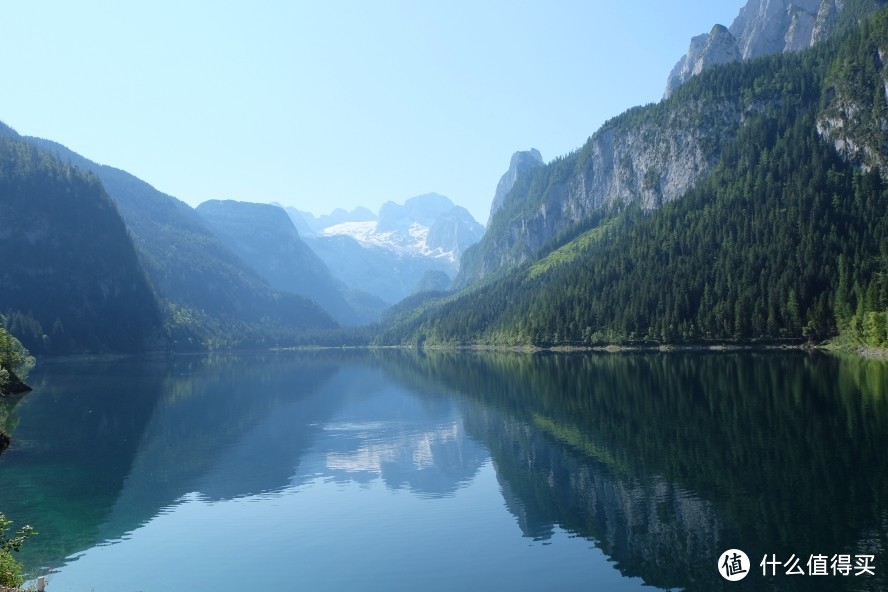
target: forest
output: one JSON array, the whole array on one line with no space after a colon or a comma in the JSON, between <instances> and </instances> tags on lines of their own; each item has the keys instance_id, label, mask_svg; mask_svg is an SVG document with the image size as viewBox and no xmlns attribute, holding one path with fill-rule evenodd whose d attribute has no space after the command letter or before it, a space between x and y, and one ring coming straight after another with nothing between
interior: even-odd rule
<instances>
[{"instance_id":1,"label":"forest","mask_svg":"<svg viewBox=\"0 0 888 592\"><path fill-rule=\"evenodd\" d=\"M0 137L0 222L0 251L3 255L3 264L0 268L0 318L2 325L35 354L63 354L81 351L103 351L130 352L141 351L159 336L161 322L160 312L153 290L140 264L128 231L101 183L95 176L51 156L20 140Z\"/></svg>"},{"instance_id":2,"label":"forest","mask_svg":"<svg viewBox=\"0 0 888 592\"><path fill-rule=\"evenodd\" d=\"M651 211L631 202L611 207L539 250L534 259L453 294L434 297L392 313L390 325L379 334L377 343L418 343L586 346L617 343L817 343L833 338L875 347L888 345L888 187L878 166L841 154L818 130L819 118L834 116L836 97L850 97L856 109L867 114L845 126L857 145L886 147L886 105L880 47L888 47L888 18L884 12L841 40L797 54L776 56L716 68L697 76L677 91L669 101L716 101L724 97L743 97L747 116L736 135L711 148L718 161L710 173L683 197ZM533 187L545 190L555 169L578 165L582 151L524 178L525 202L535 203ZM657 117L663 106L631 111L622 117Z\"/></svg>"}]
</instances>

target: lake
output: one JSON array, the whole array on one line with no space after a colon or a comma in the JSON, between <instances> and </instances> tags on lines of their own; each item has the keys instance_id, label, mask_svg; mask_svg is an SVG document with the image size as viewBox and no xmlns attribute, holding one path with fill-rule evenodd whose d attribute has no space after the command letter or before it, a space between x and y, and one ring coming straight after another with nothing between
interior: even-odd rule
<instances>
[{"instance_id":1,"label":"lake","mask_svg":"<svg viewBox=\"0 0 888 592\"><path fill-rule=\"evenodd\" d=\"M49 573L49 592L336 590L888 590L888 363L799 352L543 353L391 351L295 352L100 361L46 361L31 373L32 394L0 404L0 418L14 443L0 458L0 510L18 525L29 523L39 531L18 556L32 575ZM749 562L728 553L732 549L743 550Z\"/></svg>"}]
</instances>

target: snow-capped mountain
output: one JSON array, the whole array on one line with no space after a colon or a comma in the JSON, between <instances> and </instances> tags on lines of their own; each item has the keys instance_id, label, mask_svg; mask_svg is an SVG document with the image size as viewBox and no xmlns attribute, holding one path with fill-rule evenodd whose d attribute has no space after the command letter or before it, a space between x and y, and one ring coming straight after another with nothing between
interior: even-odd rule
<instances>
[{"instance_id":1,"label":"snow-capped mountain","mask_svg":"<svg viewBox=\"0 0 888 592\"><path fill-rule=\"evenodd\" d=\"M391 202L384 203L377 216L365 208L358 208L349 213L339 208L328 215L318 217L292 208L285 208L302 236L337 277L351 287L371 292L389 302L394 303L412 293L428 271L442 271L452 278L458 272L461 253L483 236L484 227L476 221L466 209L455 205L445 196L431 193L409 199L402 205Z\"/></svg>"},{"instance_id":2,"label":"snow-capped mountain","mask_svg":"<svg viewBox=\"0 0 888 592\"><path fill-rule=\"evenodd\" d=\"M309 229L309 236L350 236L363 246L383 248L399 255L417 256L446 259L458 267L459 259L464 249L481 239L484 229L464 208L454 205L447 197L433 193L410 198L402 205L391 202L384 203L377 217L365 208L358 208L349 213L339 208L329 215L315 217L311 214L290 209L291 218L298 213L302 233Z\"/></svg>"}]
</instances>

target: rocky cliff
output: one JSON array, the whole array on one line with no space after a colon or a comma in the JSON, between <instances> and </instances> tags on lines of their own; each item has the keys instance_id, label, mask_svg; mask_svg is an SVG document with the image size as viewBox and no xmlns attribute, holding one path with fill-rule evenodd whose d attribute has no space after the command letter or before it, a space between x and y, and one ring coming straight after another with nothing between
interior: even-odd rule
<instances>
[{"instance_id":1,"label":"rocky cliff","mask_svg":"<svg viewBox=\"0 0 888 592\"><path fill-rule=\"evenodd\" d=\"M489 219L492 219L497 210L501 208L507 194L512 188L520 175L539 167L545 164L539 151L532 147L529 151L519 151L514 153L511 158L509 168L502 176L497 185L491 208Z\"/></svg>"},{"instance_id":2,"label":"rocky cliff","mask_svg":"<svg viewBox=\"0 0 888 592\"><path fill-rule=\"evenodd\" d=\"M706 68L739 60L741 56L737 40L724 25L715 25L709 34L703 34L692 38L688 52L675 66L669 76L665 96L669 97L675 89L691 77L700 73Z\"/></svg>"},{"instance_id":3,"label":"rocky cliff","mask_svg":"<svg viewBox=\"0 0 888 592\"><path fill-rule=\"evenodd\" d=\"M599 212L635 203L647 211L680 197L717 161L717 145L721 139L733 137L747 113L740 97L722 97L716 100L697 99L681 102L667 102L654 106L633 109L608 122L579 150L519 177L491 221L483 239L465 253L456 286L463 287L502 268L521 264L531 259L545 245Z\"/></svg>"},{"instance_id":4,"label":"rocky cliff","mask_svg":"<svg viewBox=\"0 0 888 592\"><path fill-rule=\"evenodd\" d=\"M888 178L888 35L876 34L867 39L859 35L847 45L834 65L827 80L828 88L826 95L829 99L824 106L817 119L817 130L821 137L831 143L840 155L861 170L879 172L883 178ZM856 51L852 53L851 47L855 47Z\"/></svg>"},{"instance_id":5,"label":"rocky cliff","mask_svg":"<svg viewBox=\"0 0 888 592\"><path fill-rule=\"evenodd\" d=\"M681 58L669 75L665 93L666 98L691 77L710 67L738 60L746 60L776 53L798 51L812 46L828 38L841 22L842 13L847 10L847 17L852 20L871 13L884 2L870 0L750 0L741 10L729 28L717 24L710 33L692 38L687 54Z\"/></svg>"},{"instance_id":6,"label":"rocky cliff","mask_svg":"<svg viewBox=\"0 0 888 592\"><path fill-rule=\"evenodd\" d=\"M581 149L517 176L510 191L503 197L495 196L492 216L484 239L465 254L455 286L464 287L499 270L521 264L536 257L547 245L562 242L582 227L594 225L601 216L631 205L650 211L681 196L707 175L720 156L719 149L736 136L743 123L769 106L779 89L751 87L743 97L729 91L713 78L686 92L672 94L660 104L634 108L604 124ZM675 68L676 88L685 80L718 66L771 53L791 52L815 44L836 31L853 32L847 26L872 13L883 2L875 0L750 0L729 29L716 25L709 34L693 39L689 53ZM840 153L864 166L888 171L883 146L888 146L888 136L870 115L874 109L886 109L885 104L852 102L845 98L849 88L853 96L872 96L870 82L859 82L860 89L853 89L854 71L832 74L836 81L830 104L818 120L821 135L832 139ZM866 71L871 78L882 73L884 50L878 49ZM887 76L877 84L881 100L888 96ZM725 81L737 72L724 74Z\"/></svg>"}]
</instances>

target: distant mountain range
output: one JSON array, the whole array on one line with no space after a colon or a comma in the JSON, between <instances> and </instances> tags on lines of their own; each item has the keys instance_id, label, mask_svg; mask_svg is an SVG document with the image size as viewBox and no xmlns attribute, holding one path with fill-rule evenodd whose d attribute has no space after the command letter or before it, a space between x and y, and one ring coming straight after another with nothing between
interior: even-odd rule
<instances>
[{"instance_id":1,"label":"distant mountain range","mask_svg":"<svg viewBox=\"0 0 888 592\"><path fill-rule=\"evenodd\" d=\"M196 209L206 225L218 238L275 289L299 295L318 303L342 325L359 325L375 321L386 306L382 301L373 301L372 296L348 289L343 283L334 278L329 269L301 238L289 217L281 208L273 205L225 200L212 200L200 204Z\"/></svg>"},{"instance_id":2,"label":"distant mountain range","mask_svg":"<svg viewBox=\"0 0 888 592\"><path fill-rule=\"evenodd\" d=\"M366 208L358 208L350 212L340 209L321 217L291 208L285 209L305 241L318 255L338 279L351 288L366 291L390 304L397 302L426 285L422 283L428 272L441 272L452 279L458 271L461 255L468 247L478 242L484 234L484 227L476 221L466 209L455 205L445 196L432 193L408 199L403 205L388 201L381 207L378 216Z\"/></svg>"},{"instance_id":3,"label":"distant mountain range","mask_svg":"<svg viewBox=\"0 0 888 592\"><path fill-rule=\"evenodd\" d=\"M118 208L139 252L141 262L159 298L165 314L165 325L170 345L176 349L195 349L279 343L282 339L287 342L308 331L333 329L337 323L316 303L296 294L274 290L259 274L234 253L210 230L197 212L182 201L158 191L147 183L124 171L95 163L54 142L36 138L25 138L28 142L45 152L96 175Z\"/></svg>"},{"instance_id":4,"label":"distant mountain range","mask_svg":"<svg viewBox=\"0 0 888 592\"><path fill-rule=\"evenodd\" d=\"M52 141L22 136L0 123L3 156L0 178L16 184L3 189L0 202L3 225L0 242L14 261L3 268L0 321L37 354L167 349L182 350L292 344L318 340L319 332L375 322L386 307L417 290L447 287L458 268L461 250L479 239L484 230L464 209L435 194L417 197L402 205L388 202L378 217L367 210L337 211L329 216L291 215L272 205L212 200L195 209L124 171L96 163ZM301 240L295 221L309 242Z\"/></svg>"}]
</instances>

